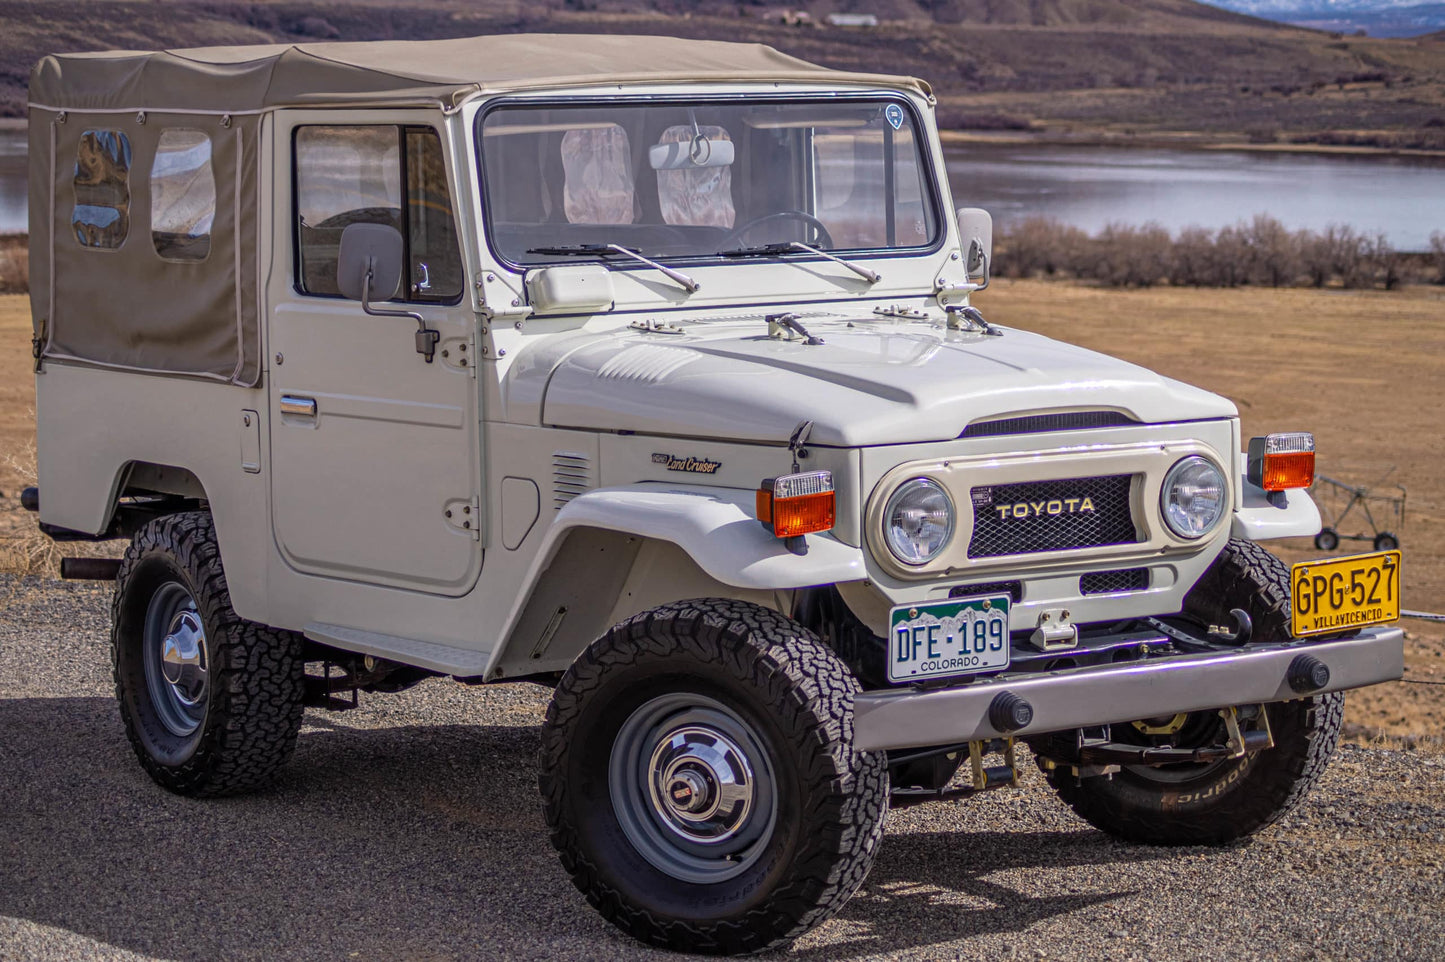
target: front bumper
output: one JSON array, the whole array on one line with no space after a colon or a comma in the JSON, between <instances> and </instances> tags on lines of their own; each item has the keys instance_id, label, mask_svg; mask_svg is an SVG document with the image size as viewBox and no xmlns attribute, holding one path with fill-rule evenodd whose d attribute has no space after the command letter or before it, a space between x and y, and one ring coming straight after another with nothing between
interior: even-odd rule
<instances>
[{"instance_id":1,"label":"front bumper","mask_svg":"<svg viewBox=\"0 0 1445 962\"><path fill-rule=\"evenodd\" d=\"M1329 667L1329 681L1309 695L1357 688L1402 677L1404 632L1398 627L1367 628L1351 639L1323 642L1298 641L1029 675L983 679L956 687L932 690L904 689L865 692L855 698L854 747L861 751L894 750L960 743L1005 735L1024 736L1230 706L1277 702L1302 697L1288 680L1291 663L1305 653ZM1027 700L1034 710L1032 720L1023 728L1004 733L990 721L990 707L1004 691Z\"/></svg>"}]
</instances>

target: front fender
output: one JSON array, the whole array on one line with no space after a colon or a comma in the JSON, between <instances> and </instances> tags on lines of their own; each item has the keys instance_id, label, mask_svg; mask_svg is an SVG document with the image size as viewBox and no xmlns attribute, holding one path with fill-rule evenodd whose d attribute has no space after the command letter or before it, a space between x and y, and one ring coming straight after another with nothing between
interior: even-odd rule
<instances>
[{"instance_id":1,"label":"front fender","mask_svg":"<svg viewBox=\"0 0 1445 962\"><path fill-rule=\"evenodd\" d=\"M592 528L622 532L676 544L693 559L704 572L723 584L746 589L786 589L865 579L863 550L838 541L829 532L804 536L807 551L796 555L761 525L754 514L754 492L722 487L678 486L650 482L621 487L593 489L579 496L561 508L543 543L540 556L546 560L573 528Z\"/></svg>"},{"instance_id":2,"label":"front fender","mask_svg":"<svg viewBox=\"0 0 1445 962\"><path fill-rule=\"evenodd\" d=\"M1245 477L1240 476L1241 506L1235 510L1231 524L1231 537L1253 541L1302 536L1313 536L1321 530L1321 517L1318 509L1305 490L1297 489L1280 492L1280 505L1272 504L1263 489L1248 482Z\"/></svg>"},{"instance_id":3,"label":"front fender","mask_svg":"<svg viewBox=\"0 0 1445 962\"><path fill-rule=\"evenodd\" d=\"M629 486L595 489L573 499L558 512L533 561L486 670L487 680L564 670L588 644L620 618L657 605L686 598L722 595L769 604L777 591L864 579L863 551L825 533L805 536L806 552L791 553L752 516L754 492L721 487L679 486L647 482Z\"/></svg>"}]
</instances>

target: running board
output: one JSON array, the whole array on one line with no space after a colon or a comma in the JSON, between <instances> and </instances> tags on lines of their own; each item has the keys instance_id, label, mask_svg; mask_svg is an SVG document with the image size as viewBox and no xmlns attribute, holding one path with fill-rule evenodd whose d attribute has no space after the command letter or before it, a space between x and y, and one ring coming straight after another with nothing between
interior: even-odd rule
<instances>
[{"instance_id":1,"label":"running board","mask_svg":"<svg viewBox=\"0 0 1445 962\"><path fill-rule=\"evenodd\" d=\"M344 650L381 657L399 663L427 669L441 674L462 677L481 676L486 668L487 656L481 652L336 625L312 622L303 628L306 638Z\"/></svg>"},{"instance_id":2,"label":"running board","mask_svg":"<svg viewBox=\"0 0 1445 962\"><path fill-rule=\"evenodd\" d=\"M1009 735L1019 737L1236 705L1269 703L1400 679L1403 673L1403 631L1397 627L1364 628L1357 637L1336 641L1250 646L1233 650L1153 658L1095 667L977 679L948 688L927 690L908 688L865 692L855 697L854 746L859 751L895 750L978 741Z\"/></svg>"}]
</instances>

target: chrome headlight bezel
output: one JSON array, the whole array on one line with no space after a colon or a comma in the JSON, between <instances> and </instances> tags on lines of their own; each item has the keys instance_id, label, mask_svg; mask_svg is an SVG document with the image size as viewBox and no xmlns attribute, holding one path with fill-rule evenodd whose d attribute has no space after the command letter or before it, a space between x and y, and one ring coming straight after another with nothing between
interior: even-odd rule
<instances>
[{"instance_id":1,"label":"chrome headlight bezel","mask_svg":"<svg viewBox=\"0 0 1445 962\"><path fill-rule=\"evenodd\" d=\"M957 511L946 487L932 478L920 476L911 478L898 485L886 502L882 516L882 540L895 560L912 568L920 568L936 560L948 548L957 527ZM932 551L916 552L911 556L903 551L895 541L895 528L893 521L895 514L906 498L919 495L936 496L941 499L946 512L946 523L942 534Z\"/></svg>"},{"instance_id":2,"label":"chrome headlight bezel","mask_svg":"<svg viewBox=\"0 0 1445 962\"><path fill-rule=\"evenodd\" d=\"M1193 542L1206 537L1217 529L1220 524L1229 513L1230 505L1230 490L1226 473L1222 467L1210 458L1199 455L1191 455L1180 460L1170 467L1164 478L1160 493L1159 506L1161 520L1171 534L1180 539ZM1191 524L1188 519L1188 509L1176 503L1174 496L1185 474L1198 471L1202 468L1209 470L1217 477L1218 499L1211 518L1203 525ZM1170 510L1187 513L1183 517L1176 517ZM1199 485L1198 479L1192 483Z\"/></svg>"}]
</instances>

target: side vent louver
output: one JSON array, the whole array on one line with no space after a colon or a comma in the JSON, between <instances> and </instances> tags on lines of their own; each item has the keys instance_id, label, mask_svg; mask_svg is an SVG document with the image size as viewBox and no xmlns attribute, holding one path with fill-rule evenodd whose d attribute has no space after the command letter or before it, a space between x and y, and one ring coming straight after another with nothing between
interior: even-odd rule
<instances>
[{"instance_id":1,"label":"side vent louver","mask_svg":"<svg viewBox=\"0 0 1445 962\"><path fill-rule=\"evenodd\" d=\"M590 489L592 485L590 473L590 458L584 454L573 452L558 451L553 454L553 492L554 508L559 509L574 498Z\"/></svg>"}]
</instances>

